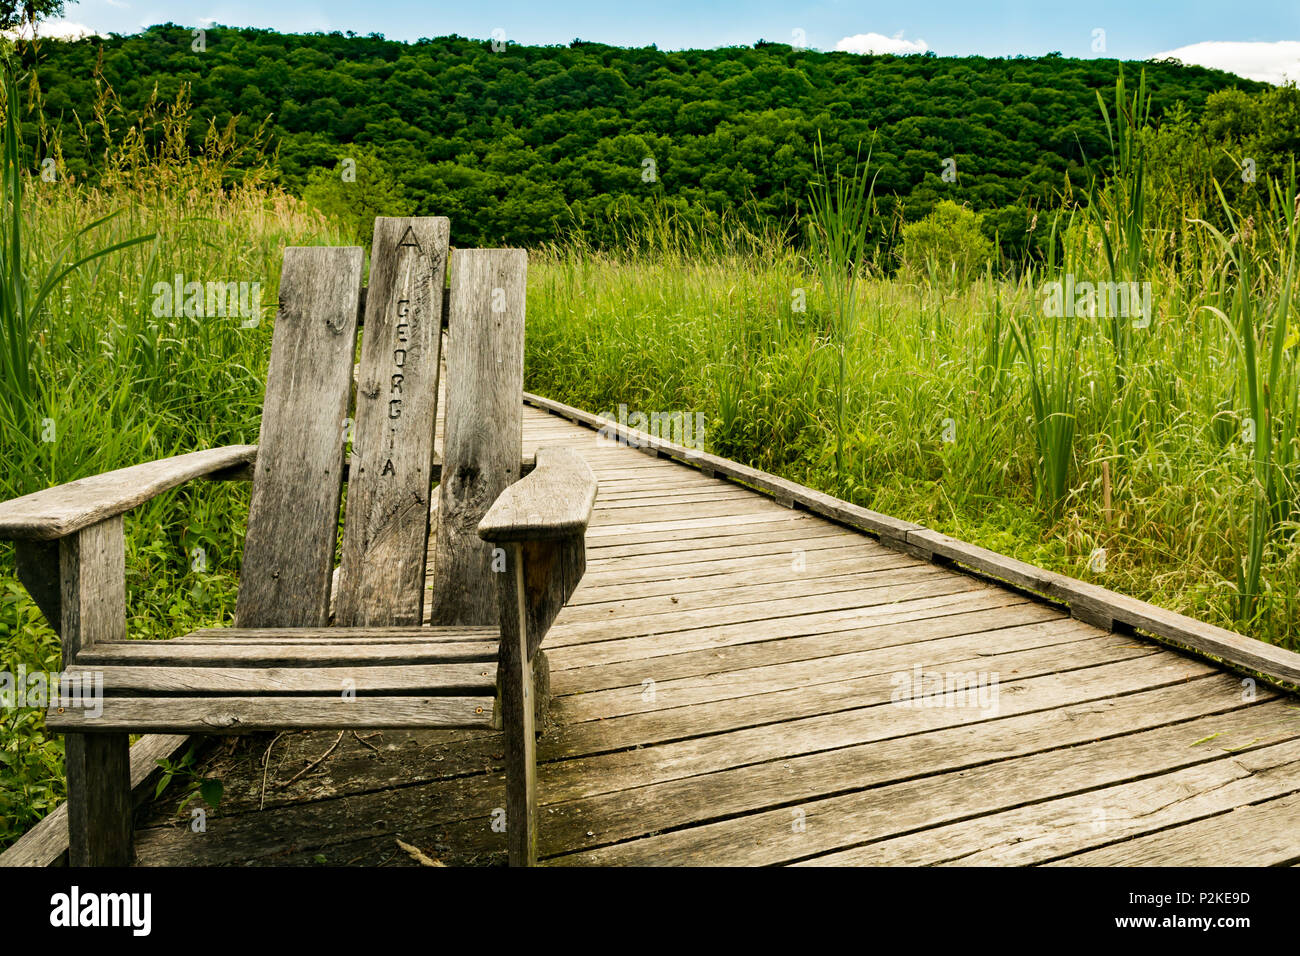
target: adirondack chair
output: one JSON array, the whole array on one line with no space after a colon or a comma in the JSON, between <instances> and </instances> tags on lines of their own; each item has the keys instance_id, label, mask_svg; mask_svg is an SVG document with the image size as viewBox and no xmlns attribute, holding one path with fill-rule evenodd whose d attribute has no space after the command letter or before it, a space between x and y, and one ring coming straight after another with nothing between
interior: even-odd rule
<instances>
[{"instance_id":1,"label":"adirondack chair","mask_svg":"<svg viewBox=\"0 0 1300 956\"><path fill-rule=\"evenodd\" d=\"M512 866L536 862L535 728L550 686L540 642L585 568L584 534L597 489L586 462L570 449L542 449L533 465L522 460L522 375L526 254L519 250L456 250L451 268L444 451L440 467L434 453L449 225L445 218L377 219L356 386L352 456L344 462L362 284L362 248L286 248L258 446L205 450L91 477L0 504L0 538L15 540L18 575L62 638L64 680L103 677L102 713L63 697L47 713L47 727L65 734L71 864L124 865L133 860L128 733L225 734L268 730L500 727L505 735L507 847ZM230 480L251 477L253 481L234 625L161 642L126 640L123 513L192 479ZM422 625L432 482L439 482L430 625ZM348 490L332 625L330 607L342 487Z\"/></svg>"}]
</instances>

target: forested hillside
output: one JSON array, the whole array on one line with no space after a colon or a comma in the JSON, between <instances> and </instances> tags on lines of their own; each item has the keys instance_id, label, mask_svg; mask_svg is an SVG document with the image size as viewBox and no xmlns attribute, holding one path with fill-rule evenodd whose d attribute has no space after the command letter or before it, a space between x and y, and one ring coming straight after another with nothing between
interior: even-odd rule
<instances>
[{"instance_id":1,"label":"forested hillside","mask_svg":"<svg viewBox=\"0 0 1300 956\"><path fill-rule=\"evenodd\" d=\"M607 239L616 204L644 206L662 197L697 220L728 210L785 227L805 199L819 132L831 164L871 150L882 223L919 219L945 198L987 213L982 226L1013 258L1020 252L1032 214L1067 186L1086 184L1085 162L1106 156L1107 138L1095 91L1114 87L1117 62L1046 57L1009 59L872 56L817 52L776 44L678 52L618 48L576 41L568 47L531 47L447 37L410 44L342 34L287 35L265 30L212 28L199 39L190 29L169 24L124 37L42 45L38 73L46 114L61 132L62 159L71 175L93 176L103 150L104 132L90 120L98 97L116 131L128 127L154 91L167 102L189 87L192 139L201 140L207 122L235 122L246 137L268 116L282 182L294 192L340 180L342 160L354 161L357 179L392 210L450 215L456 243L536 244L576 225L597 241ZM1276 91L1220 72L1167 62L1144 64L1156 120L1233 147L1247 141L1260 165L1296 152L1300 113L1294 90ZM1220 178L1231 178L1234 149L1211 151ZM1262 97L1290 98L1264 107ZM25 141L37 142L34 122Z\"/></svg>"}]
</instances>

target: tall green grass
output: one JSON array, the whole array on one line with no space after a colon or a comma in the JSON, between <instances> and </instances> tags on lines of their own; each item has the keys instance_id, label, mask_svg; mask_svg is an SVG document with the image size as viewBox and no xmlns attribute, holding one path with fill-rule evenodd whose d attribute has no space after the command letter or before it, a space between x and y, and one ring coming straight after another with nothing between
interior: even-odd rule
<instances>
[{"instance_id":1,"label":"tall green grass","mask_svg":"<svg viewBox=\"0 0 1300 956\"><path fill-rule=\"evenodd\" d=\"M925 523L979 544L1283 645L1299 647L1300 551L1292 540L1297 523L1297 338L1288 316L1295 285L1296 183L1275 182L1242 213L1226 204L1205 210L1173 180L1152 178L1146 87L1126 88L1121 77L1107 113L1114 150L1096 173L1087 210L1062 196L1045 261L1011 274L986 273L968 283L953 282L945 268L886 277L888 263L871 261L853 218L869 198L869 173L826 177L813 193L808 246L675 242L603 252L560 245L531 259L527 377L530 388L598 411L618 406L705 412L712 450L904 518ZM1149 325L1123 315L1046 315L1042 287L1068 273L1082 280L1151 283L1153 310ZM807 290L808 313L790 310L795 289ZM1097 548L1106 548L1105 567L1088 563Z\"/></svg>"},{"instance_id":2,"label":"tall green grass","mask_svg":"<svg viewBox=\"0 0 1300 956\"><path fill-rule=\"evenodd\" d=\"M1146 91L1144 73L1131 98L1127 98L1122 64L1115 86L1113 115L1099 91L1097 97L1110 145L1110 168L1104 174L1094 171L1090 184L1086 213L1100 237L1107 278L1114 282L1149 281L1151 277L1150 246L1146 238L1150 229L1160 227L1151 221L1151 209L1148 204L1146 145L1141 131L1149 124L1151 101ZM1131 407L1123 401L1126 394L1133 341L1133 326L1124 316L1109 316L1107 328L1114 354L1115 389L1121 398L1121 412L1131 412ZM1129 414L1121 414L1117 424L1126 428L1133 423Z\"/></svg>"},{"instance_id":3,"label":"tall green grass","mask_svg":"<svg viewBox=\"0 0 1300 956\"><path fill-rule=\"evenodd\" d=\"M862 278L868 266L866 255L870 232L874 178L869 173L870 155L847 172L827 167L824 150L819 136L816 154L817 177L810 188L808 224L808 244L811 260L825 295L826 331L836 357L836 369L834 394L835 470L838 478L844 474L845 418L848 350L856 327L855 316L858 310L858 294Z\"/></svg>"},{"instance_id":4,"label":"tall green grass","mask_svg":"<svg viewBox=\"0 0 1300 956\"><path fill-rule=\"evenodd\" d=\"M1227 235L1207 222L1202 224L1215 237L1232 290L1226 311L1209 304L1205 307L1221 318L1239 353L1247 407L1247 443L1251 446L1253 467L1251 509L1246 552L1237 570L1237 617L1244 622L1254 621L1259 609L1266 548L1279 542L1279 532L1297 517L1297 460L1300 449L1297 437L1297 395L1300 391L1293 350L1296 344L1289 316L1296 278L1296 230L1300 209L1292 215L1286 197L1299 199L1294 164L1284 193L1272 184L1272 209L1282 209L1283 225L1270 217L1277 259L1250 254L1253 231L1238 221L1222 192L1218 191L1232 235ZM1292 542L1288 531L1284 543Z\"/></svg>"},{"instance_id":5,"label":"tall green grass","mask_svg":"<svg viewBox=\"0 0 1300 956\"><path fill-rule=\"evenodd\" d=\"M291 197L256 182L225 182L230 141L211 136L197 155L186 154L178 139L137 132L130 142L114 145L115 184L109 190L33 175L32 152L17 141L10 81L0 155L0 499L144 461L224 444L256 442L281 257L286 245L356 242ZM170 493L132 512L127 519L128 632L137 637L169 637L228 619L233 607L247 505L246 486L200 483ZM61 737L46 737L39 709L0 710L0 848L58 805L63 795ZM13 576L13 546L0 543L0 670L54 670L60 666L59 641ZM241 317L155 314L152 286L179 273L194 281L261 281L266 320L248 328ZM167 110L164 122L189 127L186 118Z\"/></svg>"},{"instance_id":6,"label":"tall green grass","mask_svg":"<svg viewBox=\"0 0 1300 956\"><path fill-rule=\"evenodd\" d=\"M104 257L154 238L145 234L96 247L84 248L113 216L103 215L76 229L69 238L57 244L49 261L36 268L29 248L23 191L25 176L21 160L22 152L17 117L20 106L14 76L9 69L3 70L4 108L3 140L0 144L0 432L7 437L9 462L25 461L34 465L36 457L38 411L51 400L42 371L41 337L37 335L39 321L43 318L53 296L71 275ZM38 487L45 475L30 467L10 476L13 488Z\"/></svg>"}]
</instances>

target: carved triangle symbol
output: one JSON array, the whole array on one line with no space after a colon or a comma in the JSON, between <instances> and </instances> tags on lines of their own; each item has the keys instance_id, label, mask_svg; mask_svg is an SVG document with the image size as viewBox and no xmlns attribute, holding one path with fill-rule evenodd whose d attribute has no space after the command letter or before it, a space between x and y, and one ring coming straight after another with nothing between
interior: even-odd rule
<instances>
[{"instance_id":1,"label":"carved triangle symbol","mask_svg":"<svg viewBox=\"0 0 1300 956\"><path fill-rule=\"evenodd\" d=\"M414 247L419 253L423 251L413 231L411 226L408 225L401 238L398 243L398 247Z\"/></svg>"}]
</instances>

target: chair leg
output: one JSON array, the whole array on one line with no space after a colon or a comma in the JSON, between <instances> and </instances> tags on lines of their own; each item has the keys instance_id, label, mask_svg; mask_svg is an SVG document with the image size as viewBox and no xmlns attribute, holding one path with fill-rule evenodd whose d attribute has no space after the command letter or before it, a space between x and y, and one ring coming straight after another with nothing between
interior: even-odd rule
<instances>
[{"instance_id":1,"label":"chair leg","mask_svg":"<svg viewBox=\"0 0 1300 956\"><path fill-rule=\"evenodd\" d=\"M133 861L133 809L131 801L129 735L124 733L70 734L65 735L65 763L68 791L69 860L71 866L129 866Z\"/></svg>"},{"instance_id":2,"label":"chair leg","mask_svg":"<svg viewBox=\"0 0 1300 956\"><path fill-rule=\"evenodd\" d=\"M507 795L506 820L509 861L511 866L533 866L537 858L535 706L532 670L527 664L517 661L501 662L501 698L505 747L506 783Z\"/></svg>"},{"instance_id":3,"label":"chair leg","mask_svg":"<svg viewBox=\"0 0 1300 956\"><path fill-rule=\"evenodd\" d=\"M535 730L539 736L546 734L551 726L549 713L550 697L550 673L549 662L543 651L539 648L533 656L532 666Z\"/></svg>"}]
</instances>

